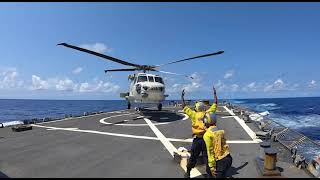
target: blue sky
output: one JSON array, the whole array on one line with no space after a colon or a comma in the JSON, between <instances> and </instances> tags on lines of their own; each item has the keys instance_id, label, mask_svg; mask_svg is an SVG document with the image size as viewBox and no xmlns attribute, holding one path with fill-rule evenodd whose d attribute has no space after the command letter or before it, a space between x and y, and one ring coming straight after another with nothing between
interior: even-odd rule
<instances>
[{"instance_id":1,"label":"blue sky","mask_svg":"<svg viewBox=\"0 0 320 180\"><path fill-rule=\"evenodd\" d=\"M87 54L55 45L64 42L84 47L138 64L160 64L171 61L217 51L224 50L224 54L214 57L205 58L164 67L162 70L185 74L191 74L195 77L192 81L180 76L164 75L169 99L176 99L184 87L188 98L207 98L212 96L211 87L214 82L221 98L257 98L319 96L320 66L319 56L320 48L320 3L157 3L101 3L0 3L1 38L0 49L0 98L53 99L119 99L119 93L128 89L127 72L105 74L103 69L121 68L125 66Z\"/></svg>"}]
</instances>

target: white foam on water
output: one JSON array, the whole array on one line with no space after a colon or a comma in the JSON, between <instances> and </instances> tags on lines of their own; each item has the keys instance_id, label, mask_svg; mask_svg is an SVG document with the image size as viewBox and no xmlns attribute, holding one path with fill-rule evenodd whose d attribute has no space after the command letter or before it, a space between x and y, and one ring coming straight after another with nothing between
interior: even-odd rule
<instances>
[{"instance_id":1,"label":"white foam on water","mask_svg":"<svg viewBox=\"0 0 320 180\"><path fill-rule=\"evenodd\" d=\"M265 104L260 104L260 106L271 107L277 106L277 104L273 103L267 103Z\"/></svg>"},{"instance_id":2,"label":"white foam on water","mask_svg":"<svg viewBox=\"0 0 320 180\"><path fill-rule=\"evenodd\" d=\"M274 120L274 121L279 123L287 127L295 129L303 128L308 127L319 127L320 129L320 115L316 114L308 115L285 115L271 114L270 117L270 119Z\"/></svg>"},{"instance_id":3,"label":"white foam on water","mask_svg":"<svg viewBox=\"0 0 320 180\"><path fill-rule=\"evenodd\" d=\"M5 122L1 123L3 126L4 127L12 126L16 125L25 124L21 121L8 121L10 122Z\"/></svg>"}]
</instances>

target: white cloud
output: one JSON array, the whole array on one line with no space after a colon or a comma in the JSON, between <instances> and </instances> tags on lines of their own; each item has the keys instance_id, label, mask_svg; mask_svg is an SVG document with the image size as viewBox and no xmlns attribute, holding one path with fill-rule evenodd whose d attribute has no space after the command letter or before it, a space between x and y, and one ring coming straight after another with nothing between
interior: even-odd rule
<instances>
[{"instance_id":1,"label":"white cloud","mask_svg":"<svg viewBox=\"0 0 320 180\"><path fill-rule=\"evenodd\" d=\"M80 67L78 67L71 72L74 74L79 74L83 69Z\"/></svg>"},{"instance_id":2,"label":"white cloud","mask_svg":"<svg viewBox=\"0 0 320 180\"><path fill-rule=\"evenodd\" d=\"M255 88L256 84L255 86L255 82L253 82L247 85L247 87L251 89Z\"/></svg>"},{"instance_id":3,"label":"white cloud","mask_svg":"<svg viewBox=\"0 0 320 180\"><path fill-rule=\"evenodd\" d=\"M72 91L76 90L77 86L77 84L76 84L71 80L67 78L63 80L59 80L55 87L56 87L57 90L62 91Z\"/></svg>"},{"instance_id":4,"label":"white cloud","mask_svg":"<svg viewBox=\"0 0 320 180\"><path fill-rule=\"evenodd\" d=\"M230 87L230 91L234 92L238 91L239 85L236 84L232 84Z\"/></svg>"},{"instance_id":5,"label":"white cloud","mask_svg":"<svg viewBox=\"0 0 320 180\"><path fill-rule=\"evenodd\" d=\"M247 85L242 87L242 91L248 92L251 91L256 91L256 83L254 82L252 82Z\"/></svg>"},{"instance_id":6,"label":"white cloud","mask_svg":"<svg viewBox=\"0 0 320 180\"><path fill-rule=\"evenodd\" d=\"M34 90L44 90L49 89L49 85L47 81L43 80L41 80L41 78L35 75L32 75L32 84L31 89Z\"/></svg>"},{"instance_id":7,"label":"white cloud","mask_svg":"<svg viewBox=\"0 0 320 180\"><path fill-rule=\"evenodd\" d=\"M101 92L107 92L105 93L113 92L117 92L120 88L120 86L114 84L109 82L104 82L100 81L100 82L97 89Z\"/></svg>"},{"instance_id":8,"label":"white cloud","mask_svg":"<svg viewBox=\"0 0 320 180\"><path fill-rule=\"evenodd\" d=\"M18 80L19 73L17 72L16 68L2 68L0 71L0 88L2 89L19 88L23 86L23 82L22 80Z\"/></svg>"},{"instance_id":9,"label":"white cloud","mask_svg":"<svg viewBox=\"0 0 320 180\"><path fill-rule=\"evenodd\" d=\"M199 74L195 72L191 76L194 78L192 79L188 79L189 83L183 83L185 84L180 83L176 83L171 86L168 86L167 92L170 93L174 93L181 92L184 88L186 92L194 92L200 90L201 86L202 86L201 81L202 79Z\"/></svg>"},{"instance_id":10,"label":"white cloud","mask_svg":"<svg viewBox=\"0 0 320 180\"><path fill-rule=\"evenodd\" d=\"M85 82L86 83L81 83L79 89L80 92L89 92L94 91L92 89L94 88L90 87L89 83Z\"/></svg>"},{"instance_id":11,"label":"white cloud","mask_svg":"<svg viewBox=\"0 0 320 180\"><path fill-rule=\"evenodd\" d=\"M234 83L234 84L229 85L224 83L223 81L219 80L218 79L218 83L214 85L217 91L222 92L234 92L239 91L240 86L239 85Z\"/></svg>"},{"instance_id":12,"label":"white cloud","mask_svg":"<svg viewBox=\"0 0 320 180\"><path fill-rule=\"evenodd\" d=\"M98 83L93 83L89 84L88 82L81 83L79 88L79 92L103 92L107 93L111 92L113 93L117 92L120 88L121 87L112 83L108 82L99 81Z\"/></svg>"},{"instance_id":13,"label":"white cloud","mask_svg":"<svg viewBox=\"0 0 320 180\"><path fill-rule=\"evenodd\" d=\"M68 91L76 91L78 85L68 78L61 79L56 77L54 78L50 78L46 80L42 79L38 76L36 75L32 75L32 84L30 89L33 90L49 90Z\"/></svg>"},{"instance_id":14,"label":"white cloud","mask_svg":"<svg viewBox=\"0 0 320 180\"><path fill-rule=\"evenodd\" d=\"M109 47L102 43L95 43L93 44L84 44L80 45L80 47L94 51L99 53L103 53L105 52L109 53L113 51L113 49Z\"/></svg>"},{"instance_id":15,"label":"white cloud","mask_svg":"<svg viewBox=\"0 0 320 180\"><path fill-rule=\"evenodd\" d=\"M311 81L308 86L310 88L314 88L318 85L317 84L315 80L311 80Z\"/></svg>"},{"instance_id":16,"label":"white cloud","mask_svg":"<svg viewBox=\"0 0 320 180\"><path fill-rule=\"evenodd\" d=\"M278 89L279 89L283 88L284 84L284 83L281 79L277 79L274 83L274 87Z\"/></svg>"},{"instance_id":17,"label":"white cloud","mask_svg":"<svg viewBox=\"0 0 320 180\"><path fill-rule=\"evenodd\" d=\"M217 90L220 91L224 91L228 88L227 87L221 80L218 80L218 83L215 85L214 85Z\"/></svg>"},{"instance_id":18,"label":"white cloud","mask_svg":"<svg viewBox=\"0 0 320 180\"><path fill-rule=\"evenodd\" d=\"M228 71L227 71L224 76L225 79L229 79L230 78L234 75L234 71L232 70Z\"/></svg>"},{"instance_id":19,"label":"white cloud","mask_svg":"<svg viewBox=\"0 0 320 180\"><path fill-rule=\"evenodd\" d=\"M271 84L267 83L266 82L264 90L265 92L274 91L284 90L286 89L286 85L285 84L281 79L277 79L274 83ZM289 90L288 88L287 90Z\"/></svg>"}]
</instances>

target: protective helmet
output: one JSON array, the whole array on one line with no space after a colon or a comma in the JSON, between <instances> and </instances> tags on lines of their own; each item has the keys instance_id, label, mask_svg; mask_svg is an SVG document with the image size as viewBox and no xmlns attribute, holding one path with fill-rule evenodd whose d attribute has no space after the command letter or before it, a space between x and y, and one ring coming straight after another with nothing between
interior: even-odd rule
<instances>
[{"instance_id":1,"label":"protective helmet","mask_svg":"<svg viewBox=\"0 0 320 180\"><path fill-rule=\"evenodd\" d=\"M196 103L195 106L195 110L198 112L202 112L206 111L206 105L202 102L200 101Z\"/></svg>"},{"instance_id":2,"label":"protective helmet","mask_svg":"<svg viewBox=\"0 0 320 180\"><path fill-rule=\"evenodd\" d=\"M208 125L215 124L216 124L217 120L217 117L215 113L206 113L203 119L203 122Z\"/></svg>"}]
</instances>

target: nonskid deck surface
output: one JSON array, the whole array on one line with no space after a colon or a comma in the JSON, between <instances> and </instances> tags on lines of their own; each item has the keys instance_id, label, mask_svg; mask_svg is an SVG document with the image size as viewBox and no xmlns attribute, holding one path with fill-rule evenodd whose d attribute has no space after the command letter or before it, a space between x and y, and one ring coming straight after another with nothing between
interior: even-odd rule
<instances>
[{"instance_id":1,"label":"nonskid deck surface","mask_svg":"<svg viewBox=\"0 0 320 180\"><path fill-rule=\"evenodd\" d=\"M171 107L165 107L161 112L149 110L139 113L133 110L124 110L94 115L35 124L32 130L20 132L12 132L10 128L0 129L0 177L130 177L183 177L185 170L173 161L173 152L180 147L190 148L191 142L191 121L181 112L181 108ZM259 152L259 139L253 138L253 131L237 117L231 115L226 107L219 106L217 110L218 118L218 127L225 130L227 142L230 146L233 163L232 167L228 173L228 177L260 177L254 161ZM296 177L310 177L304 172L284 164L288 169L284 169L283 174L288 177L292 174ZM192 177L204 177L200 174L205 174L204 165L199 165L192 172Z\"/></svg>"}]
</instances>

